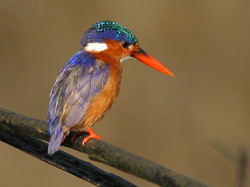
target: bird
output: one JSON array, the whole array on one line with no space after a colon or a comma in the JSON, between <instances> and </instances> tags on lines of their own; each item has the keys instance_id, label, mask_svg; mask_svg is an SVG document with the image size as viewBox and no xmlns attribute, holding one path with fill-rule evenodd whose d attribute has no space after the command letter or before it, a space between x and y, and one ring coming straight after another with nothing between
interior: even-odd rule
<instances>
[{"instance_id":1,"label":"bird","mask_svg":"<svg viewBox=\"0 0 250 187\"><path fill-rule=\"evenodd\" d=\"M61 144L70 131L85 132L89 134L82 142L83 146L91 138L96 138L101 140L101 137L94 133L91 127L104 116L104 115L110 108L114 102L118 94L121 80L122 68L122 62L129 58L134 58L151 67L172 77L173 73L153 57L140 48L139 43L136 37L130 30L114 21L100 21L93 24L91 28L87 30L80 41L81 50L71 57L59 73L50 93L50 98L47 119L47 123L49 127L50 137L48 148L48 154L52 155L59 150Z\"/></svg>"}]
</instances>

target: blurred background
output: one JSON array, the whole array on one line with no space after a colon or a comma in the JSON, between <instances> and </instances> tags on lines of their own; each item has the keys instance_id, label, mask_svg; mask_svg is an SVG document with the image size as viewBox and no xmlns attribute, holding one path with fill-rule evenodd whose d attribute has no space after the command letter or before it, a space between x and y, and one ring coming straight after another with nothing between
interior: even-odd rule
<instances>
[{"instance_id":1,"label":"blurred background","mask_svg":"<svg viewBox=\"0 0 250 187\"><path fill-rule=\"evenodd\" d=\"M205 0L201 1L160 0L156 1L96 1L64 1L26 1L9 0L0 2L0 106L18 113L42 120L46 119L50 90L60 70L71 56L81 49L79 42L84 32L95 22L103 20L114 20L133 31L139 40L142 48L160 61L174 73L176 77L170 77L154 70L133 59L123 62L123 78L119 96L115 104L102 120L94 126L95 132L102 136L103 140L138 155L151 160L163 166L204 183L208 185L219 187L224 186L231 187L238 186L240 173L239 158L244 149L249 159L250 145L250 85L250 1L243 0L239 1L228 0L216 1ZM0 186L93 186L88 183L28 155L0 141ZM62 150L66 151L107 171L118 175L140 186L148 187L157 186L150 183L101 164L90 161L87 156L61 146ZM250 186L249 172L246 172L245 186Z\"/></svg>"}]
</instances>

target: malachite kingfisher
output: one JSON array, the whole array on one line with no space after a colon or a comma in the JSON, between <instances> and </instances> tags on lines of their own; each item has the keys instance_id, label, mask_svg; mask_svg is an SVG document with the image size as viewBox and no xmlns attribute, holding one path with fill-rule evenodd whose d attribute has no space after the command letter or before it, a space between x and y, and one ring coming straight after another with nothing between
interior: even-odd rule
<instances>
[{"instance_id":1,"label":"malachite kingfisher","mask_svg":"<svg viewBox=\"0 0 250 187\"><path fill-rule=\"evenodd\" d=\"M97 121L101 119L114 102L118 94L120 85L122 69L122 61L130 57L134 58L159 71L173 77L173 73L170 71L154 58L139 47L138 41L134 34L128 29L113 21L101 21L93 24L91 28L84 34L80 42L82 49L78 52L68 61L59 74L50 93L50 99L47 120L50 132L50 140L48 148L48 154L52 155L59 149L60 145L72 129L78 132L86 131L90 134L83 141L83 145L91 138L96 138L101 139L100 136L96 135L91 128Z\"/></svg>"}]
</instances>

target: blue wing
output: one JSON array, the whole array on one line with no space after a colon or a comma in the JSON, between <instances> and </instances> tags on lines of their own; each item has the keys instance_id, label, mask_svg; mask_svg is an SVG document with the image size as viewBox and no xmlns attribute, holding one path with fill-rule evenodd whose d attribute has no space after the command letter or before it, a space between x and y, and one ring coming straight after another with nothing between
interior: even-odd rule
<instances>
[{"instance_id":1,"label":"blue wing","mask_svg":"<svg viewBox=\"0 0 250 187\"><path fill-rule=\"evenodd\" d=\"M109 67L107 63L101 62L97 60L90 54L82 50L75 54L68 62L59 74L50 94L50 100L47 121L49 125L50 133L50 140L48 150L48 154L54 154L59 148L61 143L64 138L68 133L71 128L78 124L82 124L84 120L84 116L88 108L91 103L91 98L101 91L108 79L109 75Z\"/></svg>"}]
</instances>

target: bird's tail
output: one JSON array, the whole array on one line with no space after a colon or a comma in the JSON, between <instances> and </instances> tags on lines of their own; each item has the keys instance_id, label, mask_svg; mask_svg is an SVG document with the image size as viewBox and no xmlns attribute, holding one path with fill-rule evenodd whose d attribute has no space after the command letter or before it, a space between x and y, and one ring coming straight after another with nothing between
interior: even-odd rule
<instances>
[{"instance_id":1,"label":"bird's tail","mask_svg":"<svg viewBox=\"0 0 250 187\"><path fill-rule=\"evenodd\" d=\"M48 147L48 153L49 155L53 155L55 152L59 150L60 145L62 141L63 135L64 135L63 131L60 126L57 126L56 129L54 129L53 133L50 138L50 141Z\"/></svg>"}]
</instances>

